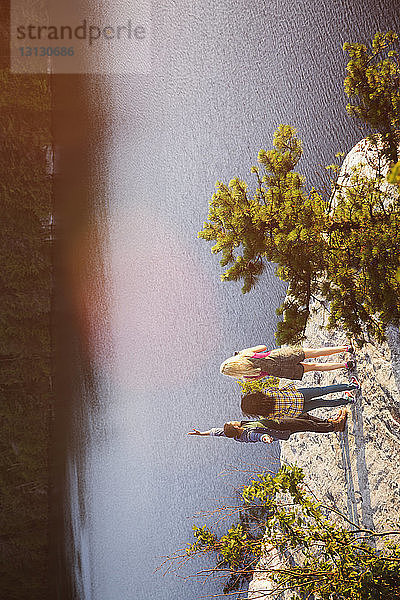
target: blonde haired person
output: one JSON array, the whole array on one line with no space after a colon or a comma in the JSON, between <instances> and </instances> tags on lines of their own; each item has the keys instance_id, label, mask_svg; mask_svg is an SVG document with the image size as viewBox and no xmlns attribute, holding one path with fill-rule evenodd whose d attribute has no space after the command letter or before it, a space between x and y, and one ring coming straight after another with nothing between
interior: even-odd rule
<instances>
[{"instance_id":1,"label":"blonde haired person","mask_svg":"<svg viewBox=\"0 0 400 600\"><path fill-rule=\"evenodd\" d=\"M220 372L225 375L245 379L257 379L267 376L271 376L296 380L301 380L304 373L312 371L327 371L344 368L354 368L354 361L328 362L322 363L314 362L304 363L305 360L346 352L355 353L350 345L315 349L296 347L286 347L268 351L266 346L259 345L236 353L221 364Z\"/></svg>"}]
</instances>

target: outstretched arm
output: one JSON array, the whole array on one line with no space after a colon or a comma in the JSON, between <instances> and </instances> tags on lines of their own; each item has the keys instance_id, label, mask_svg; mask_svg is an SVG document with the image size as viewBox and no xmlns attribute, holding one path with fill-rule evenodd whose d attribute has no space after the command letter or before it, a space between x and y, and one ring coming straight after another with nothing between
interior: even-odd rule
<instances>
[{"instance_id":1,"label":"outstretched arm","mask_svg":"<svg viewBox=\"0 0 400 600\"><path fill-rule=\"evenodd\" d=\"M194 435L205 436L209 436L210 434L210 430L202 432L195 429L193 429L193 431L188 432L188 435Z\"/></svg>"}]
</instances>

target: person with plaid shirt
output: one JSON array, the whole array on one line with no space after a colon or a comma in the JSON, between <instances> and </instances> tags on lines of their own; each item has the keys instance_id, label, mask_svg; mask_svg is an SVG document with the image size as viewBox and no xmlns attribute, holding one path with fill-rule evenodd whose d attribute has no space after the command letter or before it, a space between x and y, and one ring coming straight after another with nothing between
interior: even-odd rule
<instances>
[{"instance_id":1,"label":"person with plaid shirt","mask_svg":"<svg viewBox=\"0 0 400 600\"><path fill-rule=\"evenodd\" d=\"M275 386L267 387L262 391L251 392L243 395L241 403L242 412L247 416L262 416L277 419L284 417L298 417L301 413L306 413L317 408L342 406L354 402L351 391L360 390L360 383L353 377L349 384L336 384L322 387L304 388L296 388L294 384L290 383L282 388ZM347 396L335 399L324 399L320 397L334 393L340 393L347 392Z\"/></svg>"}]
</instances>

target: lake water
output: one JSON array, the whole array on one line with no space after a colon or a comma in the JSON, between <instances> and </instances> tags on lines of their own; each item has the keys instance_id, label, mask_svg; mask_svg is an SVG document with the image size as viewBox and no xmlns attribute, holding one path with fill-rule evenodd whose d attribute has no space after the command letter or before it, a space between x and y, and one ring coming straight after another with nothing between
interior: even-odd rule
<instances>
[{"instance_id":1,"label":"lake water","mask_svg":"<svg viewBox=\"0 0 400 600\"><path fill-rule=\"evenodd\" d=\"M284 296L285 287L274 276L272 266L252 293L242 296L239 284L220 282L219 258L210 254L210 245L196 237L204 222L216 179L227 181L236 175L248 180L259 149L271 147L273 132L281 122L296 126L305 148L299 169L308 177L309 185L319 185L315 173L334 160L335 152L349 150L362 134L345 113L346 100L342 86L346 57L341 47L345 41L368 41L376 31L400 28L392 2L327 1L205 1L196 3L168 1L152 8L152 71L147 75L88 77L90 111L95 114L98 94L107 108L107 128L88 186L96 190L96 173L101 173L103 184L88 222L102 242L101 274L94 269L84 275L77 303L94 377L88 379L77 358L75 367L77 384L72 402L71 437L67 462L67 546L74 582L74 596L83 600L145 600L179 598L189 600L220 592L219 581L212 578L203 583L154 572L163 559L190 541L193 515L233 501L236 489L250 478L249 471L277 468L280 448L185 435L191 428L206 429L240 417L238 384L219 375L219 364L237 349L260 343L274 345L275 310Z\"/></svg>"}]
</instances>

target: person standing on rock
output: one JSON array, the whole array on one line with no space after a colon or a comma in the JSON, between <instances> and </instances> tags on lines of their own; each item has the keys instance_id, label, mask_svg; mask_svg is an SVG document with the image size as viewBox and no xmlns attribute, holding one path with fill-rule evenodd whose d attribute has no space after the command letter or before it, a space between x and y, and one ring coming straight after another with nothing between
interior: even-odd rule
<instances>
[{"instance_id":1,"label":"person standing on rock","mask_svg":"<svg viewBox=\"0 0 400 600\"><path fill-rule=\"evenodd\" d=\"M327 371L344 368L349 369L355 366L354 361L330 362L321 363L315 362L304 363L305 360L347 352L355 352L351 346L328 347L315 349L296 347L286 347L268 351L266 346L260 345L236 353L221 364L220 371L223 375L250 380L257 379L267 376L272 376L300 381L305 373L312 371Z\"/></svg>"},{"instance_id":2,"label":"person standing on rock","mask_svg":"<svg viewBox=\"0 0 400 600\"><path fill-rule=\"evenodd\" d=\"M282 388L276 387L268 387L263 391L250 392L243 395L241 401L241 408L244 415L250 417L257 417L261 416L275 419L285 417L296 417L303 413L307 413L312 410L319 408L332 407L337 407L349 404L354 403L354 399L350 392L360 389L360 385L357 379L353 377L350 383L329 385L323 387L297 388L292 382ZM334 399L324 399L320 396L342 392L347 392L346 397Z\"/></svg>"},{"instance_id":3,"label":"person standing on rock","mask_svg":"<svg viewBox=\"0 0 400 600\"><path fill-rule=\"evenodd\" d=\"M271 443L276 440L287 440L292 434L302 432L328 433L344 431L347 419L347 411L343 408L336 418L327 420L320 419L314 416L307 414L303 414L296 418L268 419L260 419L256 421L232 421L225 423L222 428L212 428L206 431L199 431L195 429L187 433L189 435L227 437L239 442L249 443L256 442Z\"/></svg>"}]
</instances>

